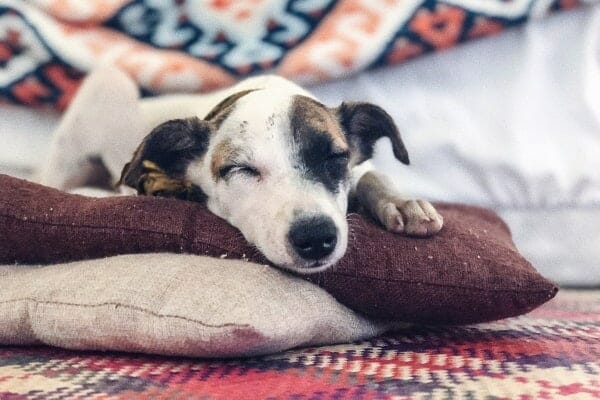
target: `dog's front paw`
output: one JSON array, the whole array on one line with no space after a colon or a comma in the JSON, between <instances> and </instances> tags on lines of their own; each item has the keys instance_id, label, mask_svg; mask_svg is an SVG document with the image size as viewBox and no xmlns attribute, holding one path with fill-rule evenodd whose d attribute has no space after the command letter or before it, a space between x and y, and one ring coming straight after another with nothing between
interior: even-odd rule
<instances>
[{"instance_id":1,"label":"dog's front paw","mask_svg":"<svg viewBox=\"0 0 600 400\"><path fill-rule=\"evenodd\" d=\"M415 236L424 237L433 235L440 231L443 225L443 218L436 210L431 203L423 200L415 200L393 199L383 204L379 214L382 224L390 231L398 233L404 233L411 236Z\"/></svg>"}]
</instances>

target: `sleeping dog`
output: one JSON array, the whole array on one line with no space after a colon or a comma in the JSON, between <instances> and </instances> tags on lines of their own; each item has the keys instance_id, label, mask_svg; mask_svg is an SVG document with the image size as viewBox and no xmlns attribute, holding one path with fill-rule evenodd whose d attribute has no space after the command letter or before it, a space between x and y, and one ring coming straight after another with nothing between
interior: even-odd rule
<instances>
[{"instance_id":1,"label":"sleeping dog","mask_svg":"<svg viewBox=\"0 0 600 400\"><path fill-rule=\"evenodd\" d=\"M114 124L109 128L103 117L95 116L105 133L98 133L82 122L90 118L69 110L57 132L41 177L41 183L65 189L73 186L74 172L91 159L101 160L111 176L119 185L143 195L162 196L205 202L210 211L231 223L275 265L300 273L320 272L336 263L345 253L348 240L347 212L350 203L369 213L388 230L414 236L429 236L439 231L443 223L442 217L428 201L408 200L399 195L384 178L369 167L375 142L384 136L390 139L396 159L405 164L409 164L409 157L393 120L382 108L369 103L345 103L333 108L325 106L304 89L285 79L274 76L249 78L228 89L205 95L173 95L138 101L132 81L117 70L93 74L85 83L70 109L83 110L82 102L90 106L108 103ZM103 78L110 88L99 83ZM77 154L76 159L68 159L71 154Z\"/></svg>"}]
</instances>

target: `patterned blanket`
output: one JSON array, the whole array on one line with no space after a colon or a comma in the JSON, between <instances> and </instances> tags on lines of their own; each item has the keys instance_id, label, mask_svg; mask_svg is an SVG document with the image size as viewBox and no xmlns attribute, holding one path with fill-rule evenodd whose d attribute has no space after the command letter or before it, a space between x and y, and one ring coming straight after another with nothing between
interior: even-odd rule
<instances>
[{"instance_id":1,"label":"patterned blanket","mask_svg":"<svg viewBox=\"0 0 600 400\"><path fill-rule=\"evenodd\" d=\"M567 292L563 291L551 302L526 316L483 325L458 327L416 328L409 331L358 343L294 350L271 356L241 360L200 360L117 354L71 352L57 349L5 347L0 349L0 399L65 399L69 398L104 399L392 399L600 399L600 291Z\"/></svg>"},{"instance_id":2,"label":"patterned blanket","mask_svg":"<svg viewBox=\"0 0 600 400\"><path fill-rule=\"evenodd\" d=\"M497 33L507 27L520 24L551 11L577 6L581 2L591 2L595 0L267 0L0 0L0 100L29 105L49 104L61 109L67 106L84 74L100 63L115 63L135 78L145 94L176 91L199 92L225 86L249 74L270 71L306 84L345 76L366 69L386 64L395 64L430 51L445 49L463 41Z\"/></svg>"}]
</instances>

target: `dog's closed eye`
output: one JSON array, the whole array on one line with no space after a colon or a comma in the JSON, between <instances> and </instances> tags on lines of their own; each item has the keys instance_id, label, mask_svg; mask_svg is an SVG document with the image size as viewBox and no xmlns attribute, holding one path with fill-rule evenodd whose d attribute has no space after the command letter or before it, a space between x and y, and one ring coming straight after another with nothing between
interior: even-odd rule
<instances>
[{"instance_id":1,"label":"dog's closed eye","mask_svg":"<svg viewBox=\"0 0 600 400\"><path fill-rule=\"evenodd\" d=\"M239 165L233 164L223 166L219 170L219 176L226 179L236 174L243 174L247 176L256 177L260 177L260 172L256 168L249 165L241 164Z\"/></svg>"},{"instance_id":2,"label":"dog's closed eye","mask_svg":"<svg viewBox=\"0 0 600 400\"><path fill-rule=\"evenodd\" d=\"M350 154L349 152L342 152L338 153L333 153L328 156L324 161L324 166L330 176L334 179L338 179L342 178L347 170Z\"/></svg>"}]
</instances>

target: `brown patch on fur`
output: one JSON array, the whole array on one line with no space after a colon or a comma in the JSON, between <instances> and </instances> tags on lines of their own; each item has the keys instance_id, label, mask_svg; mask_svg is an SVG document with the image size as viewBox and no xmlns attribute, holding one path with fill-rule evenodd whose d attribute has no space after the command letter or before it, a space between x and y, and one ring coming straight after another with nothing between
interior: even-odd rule
<instances>
[{"instance_id":1,"label":"brown patch on fur","mask_svg":"<svg viewBox=\"0 0 600 400\"><path fill-rule=\"evenodd\" d=\"M310 131L318 132L329 135L335 148L340 152L347 151L349 147L344 133L334 112L322 104L308 97L300 95L296 95L293 100L291 111L294 119L301 121L307 127L311 127Z\"/></svg>"},{"instance_id":2,"label":"brown patch on fur","mask_svg":"<svg viewBox=\"0 0 600 400\"><path fill-rule=\"evenodd\" d=\"M229 115L233 111L235 102L244 96L258 89L250 89L235 93L229 96L216 105L205 117L204 119L213 123L217 129L222 123Z\"/></svg>"},{"instance_id":3,"label":"brown patch on fur","mask_svg":"<svg viewBox=\"0 0 600 400\"><path fill-rule=\"evenodd\" d=\"M200 201L204 200L204 195L199 188L196 187L188 181L176 179L170 177L154 163L145 159L142 163L143 167L143 172L138 183L138 192L141 194L164 197L172 197L185 200L196 201Z\"/></svg>"},{"instance_id":4,"label":"brown patch on fur","mask_svg":"<svg viewBox=\"0 0 600 400\"><path fill-rule=\"evenodd\" d=\"M142 163L144 170L140 184L142 190L141 192L148 195L153 195L158 192L176 192L186 185L183 181L174 179L170 177L160 168L154 163L145 159Z\"/></svg>"},{"instance_id":5,"label":"brown patch on fur","mask_svg":"<svg viewBox=\"0 0 600 400\"><path fill-rule=\"evenodd\" d=\"M141 174L142 157L143 151L145 145L145 141L138 146L133 155L132 160L126 163L123 168L121 174L119 181L116 183L116 187L121 185L125 185L133 188L137 188L138 184L138 179Z\"/></svg>"},{"instance_id":6,"label":"brown patch on fur","mask_svg":"<svg viewBox=\"0 0 600 400\"><path fill-rule=\"evenodd\" d=\"M185 177L189 164L202 158L208 147L209 136L212 129L209 122L194 118L170 120L163 123L153 129L151 133L147 135L135 151L132 160L124 166L118 185L124 184L137 190L138 194L177 198L195 201L203 201L205 197L200 188L188 182Z\"/></svg>"},{"instance_id":7,"label":"brown patch on fur","mask_svg":"<svg viewBox=\"0 0 600 400\"><path fill-rule=\"evenodd\" d=\"M211 172L215 181L221 179L220 173L220 169L229 161L236 158L238 151L232 144L230 140L225 140L216 145L212 155L211 162Z\"/></svg>"}]
</instances>

